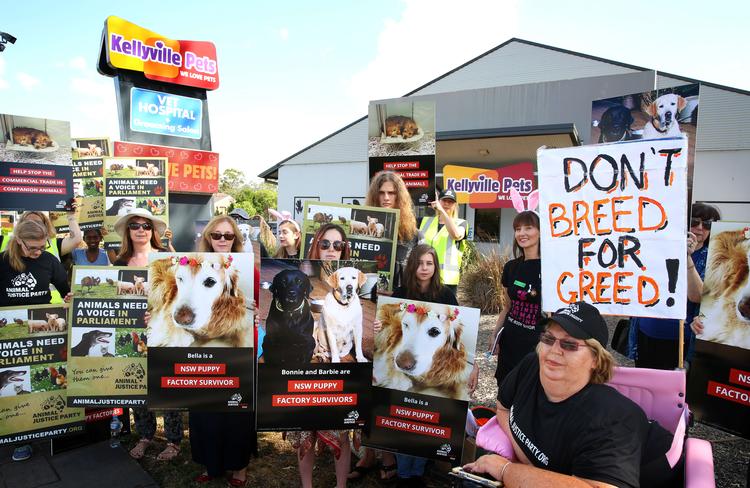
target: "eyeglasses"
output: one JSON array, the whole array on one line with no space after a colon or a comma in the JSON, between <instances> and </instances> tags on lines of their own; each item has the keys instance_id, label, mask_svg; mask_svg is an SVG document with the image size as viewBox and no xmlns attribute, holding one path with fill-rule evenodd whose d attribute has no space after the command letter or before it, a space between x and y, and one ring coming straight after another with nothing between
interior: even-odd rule
<instances>
[{"instance_id":1,"label":"eyeglasses","mask_svg":"<svg viewBox=\"0 0 750 488\"><path fill-rule=\"evenodd\" d=\"M702 227L707 230L710 230L713 220L702 220L698 218L691 218L690 221L690 226L693 227L697 227L697 226L702 224Z\"/></svg>"},{"instance_id":2,"label":"eyeglasses","mask_svg":"<svg viewBox=\"0 0 750 488\"><path fill-rule=\"evenodd\" d=\"M326 239L322 239L324 240L320 240L318 244L320 249L325 250L329 249L332 245L335 251L342 251L346 247L347 243L342 241L337 240L332 242Z\"/></svg>"},{"instance_id":3,"label":"eyeglasses","mask_svg":"<svg viewBox=\"0 0 750 488\"><path fill-rule=\"evenodd\" d=\"M20 242L21 242L27 251L28 252L41 252L50 247L50 243L47 239L45 246L29 246L25 241L21 240Z\"/></svg>"},{"instance_id":4,"label":"eyeglasses","mask_svg":"<svg viewBox=\"0 0 750 488\"><path fill-rule=\"evenodd\" d=\"M227 241L233 241L235 238L235 234L227 232L225 233L216 232L212 232L209 234L212 240L220 240L223 238Z\"/></svg>"},{"instance_id":5,"label":"eyeglasses","mask_svg":"<svg viewBox=\"0 0 750 488\"><path fill-rule=\"evenodd\" d=\"M153 229L153 225L151 223L147 222L141 223L131 222L127 224L129 229L131 230L135 230L142 229L146 231L149 231Z\"/></svg>"},{"instance_id":6,"label":"eyeglasses","mask_svg":"<svg viewBox=\"0 0 750 488\"><path fill-rule=\"evenodd\" d=\"M577 351L581 346L589 347L584 343L580 343L572 340L564 339L559 339L551 334L545 332L541 334L539 338L540 342L550 347L554 346L555 342L559 341L561 349L565 351L572 352Z\"/></svg>"}]
</instances>

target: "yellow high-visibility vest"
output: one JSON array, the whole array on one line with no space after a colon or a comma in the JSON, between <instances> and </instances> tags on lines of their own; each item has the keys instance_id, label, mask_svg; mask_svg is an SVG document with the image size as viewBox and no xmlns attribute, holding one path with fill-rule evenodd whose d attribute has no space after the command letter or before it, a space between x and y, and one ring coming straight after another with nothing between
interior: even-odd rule
<instances>
[{"instance_id":1,"label":"yellow high-visibility vest","mask_svg":"<svg viewBox=\"0 0 750 488\"><path fill-rule=\"evenodd\" d=\"M60 260L60 255L57 243L57 239L55 237L48 239L48 246L45 250ZM50 303L64 303L61 295L57 289L55 289L54 285L50 284L51 299ZM5 236L0 244L0 253L5 251L13 235L12 233Z\"/></svg>"},{"instance_id":2,"label":"yellow high-visibility vest","mask_svg":"<svg viewBox=\"0 0 750 488\"><path fill-rule=\"evenodd\" d=\"M426 217L421 221L420 230L424 236L424 242L432 246L436 251L440 260L440 272L443 283L447 285L457 285L459 281L463 249L456 245L456 242L449 233L445 225L438 230L439 224L439 220L437 216ZM465 237L468 224L464 219L453 219L457 226L463 228Z\"/></svg>"}]
</instances>

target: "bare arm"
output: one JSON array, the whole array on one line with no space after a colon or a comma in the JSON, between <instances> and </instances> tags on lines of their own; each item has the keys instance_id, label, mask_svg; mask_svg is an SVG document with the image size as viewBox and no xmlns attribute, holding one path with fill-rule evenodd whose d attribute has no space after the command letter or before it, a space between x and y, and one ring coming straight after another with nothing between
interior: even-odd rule
<instances>
[{"instance_id":1,"label":"bare arm","mask_svg":"<svg viewBox=\"0 0 750 488\"><path fill-rule=\"evenodd\" d=\"M454 219L450 217L442 207L437 199L436 201L432 202L432 207L438 211L442 215L445 227L449 235L455 240L459 240L464 238L466 234L466 229L463 227L457 225Z\"/></svg>"},{"instance_id":2,"label":"bare arm","mask_svg":"<svg viewBox=\"0 0 750 488\"><path fill-rule=\"evenodd\" d=\"M493 330L490 343L490 354L496 354L496 351L493 351L492 348L495 343L497 336L499 332L502 327L506 317L510 309L510 298L507 291L507 288L504 288L503 295L504 293L504 303L503 307L500 312L497 322Z\"/></svg>"},{"instance_id":3,"label":"bare arm","mask_svg":"<svg viewBox=\"0 0 750 488\"><path fill-rule=\"evenodd\" d=\"M69 235L62 239L60 254L61 256L69 254L82 242L82 234L75 213L75 209L72 211L67 213L67 217L69 229Z\"/></svg>"},{"instance_id":4,"label":"bare arm","mask_svg":"<svg viewBox=\"0 0 750 488\"><path fill-rule=\"evenodd\" d=\"M694 234L688 232L687 249L687 299L694 303L700 303L703 286L703 282L698 272L692 259L691 255L695 250L696 246L696 242Z\"/></svg>"}]
</instances>

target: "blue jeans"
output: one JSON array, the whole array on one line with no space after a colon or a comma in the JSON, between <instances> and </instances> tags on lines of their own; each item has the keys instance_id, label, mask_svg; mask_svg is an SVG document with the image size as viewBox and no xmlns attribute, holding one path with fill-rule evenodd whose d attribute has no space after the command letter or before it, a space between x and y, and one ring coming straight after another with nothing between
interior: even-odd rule
<instances>
[{"instance_id":1,"label":"blue jeans","mask_svg":"<svg viewBox=\"0 0 750 488\"><path fill-rule=\"evenodd\" d=\"M638 317L630 317L630 325L628 339L627 358L634 360L637 358L637 351L638 324Z\"/></svg>"},{"instance_id":2,"label":"blue jeans","mask_svg":"<svg viewBox=\"0 0 750 488\"><path fill-rule=\"evenodd\" d=\"M411 456L400 454L396 454L395 456L397 460L397 471L398 477L404 479L414 477L419 477L423 475L427 459L425 458Z\"/></svg>"}]
</instances>

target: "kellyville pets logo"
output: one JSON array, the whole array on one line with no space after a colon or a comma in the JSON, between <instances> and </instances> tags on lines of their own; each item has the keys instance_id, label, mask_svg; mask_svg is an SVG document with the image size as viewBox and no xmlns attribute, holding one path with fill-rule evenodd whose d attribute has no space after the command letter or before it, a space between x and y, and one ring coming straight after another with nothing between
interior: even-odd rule
<instances>
[{"instance_id":1,"label":"kellyville pets logo","mask_svg":"<svg viewBox=\"0 0 750 488\"><path fill-rule=\"evenodd\" d=\"M447 457L450 453L452 449L451 445L449 443L445 443L440 446L436 452L436 454L441 456L445 456Z\"/></svg>"},{"instance_id":2,"label":"kellyville pets logo","mask_svg":"<svg viewBox=\"0 0 750 488\"><path fill-rule=\"evenodd\" d=\"M346 418L344 420L344 424L348 425L349 424L355 424L359 418L361 416L360 415L357 410L353 410L348 413Z\"/></svg>"},{"instance_id":3,"label":"kellyville pets logo","mask_svg":"<svg viewBox=\"0 0 750 488\"><path fill-rule=\"evenodd\" d=\"M37 284L37 281L34 276L30 273L23 273L15 277L11 282L12 286L17 287L25 287L29 289L35 288Z\"/></svg>"}]
</instances>

